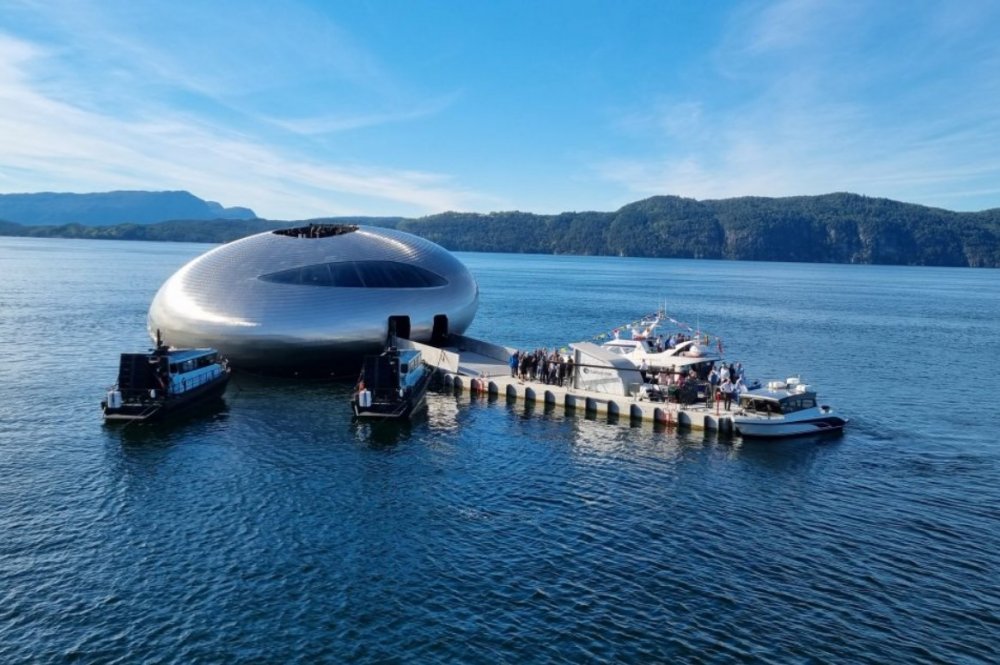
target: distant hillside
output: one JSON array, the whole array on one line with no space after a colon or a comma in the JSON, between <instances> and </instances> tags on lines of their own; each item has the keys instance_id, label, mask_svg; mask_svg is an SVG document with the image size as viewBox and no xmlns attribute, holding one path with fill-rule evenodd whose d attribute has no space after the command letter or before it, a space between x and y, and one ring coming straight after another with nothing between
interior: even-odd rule
<instances>
[{"instance_id":1,"label":"distant hillside","mask_svg":"<svg viewBox=\"0 0 1000 665\"><path fill-rule=\"evenodd\" d=\"M516 212L484 214L450 213L386 224L417 234L453 250L772 261L990 267L1000 267L1000 209L971 213L960 213L888 200L842 193L825 195L782 198L750 197L700 201L664 195L629 204L615 212L564 213L550 216Z\"/></svg>"},{"instance_id":2,"label":"distant hillside","mask_svg":"<svg viewBox=\"0 0 1000 665\"><path fill-rule=\"evenodd\" d=\"M80 194L66 193L0 194L0 219L25 225L48 225L77 224L86 226L111 225L126 223L147 224L178 219L204 220L225 219L253 219L257 217L251 209L239 207L226 208L215 202L203 200L185 191L150 192L146 191L117 191L113 192Z\"/></svg>"},{"instance_id":3,"label":"distant hillside","mask_svg":"<svg viewBox=\"0 0 1000 665\"><path fill-rule=\"evenodd\" d=\"M451 250L526 253L725 259L738 260L945 266L1000 267L1000 208L968 214L851 194L837 194L782 198L750 197L701 201L670 196L659 196L629 204L614 212L569 212L556 215L538 215L521 212L502 212L486 214L450 212L416 219L351 217L293 222L250 220L224 222L176 221L147 225L29 227L0 222L0 235L221 242L288 225L313 222L366 224L397 228L425 237Z\"/></svg>"}]
</instances>

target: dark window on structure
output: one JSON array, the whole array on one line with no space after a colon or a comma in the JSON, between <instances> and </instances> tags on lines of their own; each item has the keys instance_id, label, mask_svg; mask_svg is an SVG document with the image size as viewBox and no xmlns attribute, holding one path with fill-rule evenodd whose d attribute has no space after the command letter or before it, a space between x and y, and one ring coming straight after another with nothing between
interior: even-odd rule
<instances>
[{"instance_id":1,"label":"dark window on structure","mask_svg":"<svg viewBox=\"0 0 1000 665\"><path fill-rule=\"evenodd\" d=\"M362 287L364 286L358 273L354 263L346 262L348 263L335 263L327 264L331 273L331 285L335 285L341 287Z\"/></svg>"},{"instance_id":2,"label":"dark window on structure","mask_svg":"<svg viewBox=\"0 0 1000 665\"><path fill-rule=\"evenodd\" d=\"M302 284L322 286L328 285L332 283L329 268L327 264L318 264L307 266L300 269L301 281Z\"/></svg>"},{"instance_id":3,"label":"dark window on structure","mask_svg":"<svg viewBox=\"0 0 1000 665\"><path fill-rule=\"evenodd\" d=\"M296 238L311 239L327 238L353 232L359 229L357 225L312 223L307 226L273 230L274 234Z\"/></svg>"},{"instance_id":4,"label":"dark window on structure","mask_svg":"<svg viewBox=\"0 0 1000 665\"><path fill-rule=\"evenodd\" d=\"M317 264L282 271L260 276L259 279L270 282L286 284L300 284L317 286L379 288L429 288L447 285L447 281L441 276L419 266L389 261L358 261Z\"/></svg>"}]
</instances>

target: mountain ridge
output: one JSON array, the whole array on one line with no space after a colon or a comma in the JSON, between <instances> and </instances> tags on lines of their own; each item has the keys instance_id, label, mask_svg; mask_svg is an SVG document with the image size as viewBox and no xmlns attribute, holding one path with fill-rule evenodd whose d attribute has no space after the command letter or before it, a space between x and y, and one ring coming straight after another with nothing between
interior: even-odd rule
<instances>
[{"instance_id":1,"label":"mountain ridge","mask_svg":"<svg viewBox=\"0 0 1000 665\"><path fill-rule=\"evenodd\" d=\"M396 228L425 237L453 251L594 255L735 260L940 266L1000 267L1000 207L977 212L959 212L838 191L830 194L776 198L755 196L700 200L669 195L651 197L628 204L613 212L584 211L544 215L515 211L485 213L447 212L416 218L390 217L331 217L297 221L241 219L207 221L177 219L148 224L27 226L0 221L0 235L211 242L226 242L254 233L308 223L353 223Z\"/></svg>"},{"instance_id":2,"label":"mountain ridge","mask_svg":"<svg viewBox=\"0 0 1000 665\"><path fill-rule=\"evenodd\" d=\"M124 223L149 224L174 219L246 219L257 218L252 209L241 207L225 207L216 202L204 200L184 190L147 191L139 190L119 190L110 192L88 193L47 192L0 194L0 219L28 226L70 224L93 226Z\"/></svg>"}]
</instances>

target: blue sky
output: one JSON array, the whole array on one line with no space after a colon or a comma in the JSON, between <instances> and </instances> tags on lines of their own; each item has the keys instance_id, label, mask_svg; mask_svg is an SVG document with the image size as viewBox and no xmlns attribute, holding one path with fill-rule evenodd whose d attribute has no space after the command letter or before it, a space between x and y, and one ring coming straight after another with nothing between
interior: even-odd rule
<instances>
[{"instance_id":1,"label":"blue sky","mask_svg":"<svg viewBox=\"0 0 1000 665\"><path fill-rule=\"evenodd\" d=\"M820 0L724 2L667 1L469 2L371 1L336 2L5 0L0 15L0 192L150 190L184 189L224 205L245 205L274 220L356 214L417 216L449 210L604 211L653 195L670 194L703 199L748 195L783 196L847 191L957 210L978 210L1000 206L1000 2L965 0L947 2Z\"/></svg>"}]
</instances>

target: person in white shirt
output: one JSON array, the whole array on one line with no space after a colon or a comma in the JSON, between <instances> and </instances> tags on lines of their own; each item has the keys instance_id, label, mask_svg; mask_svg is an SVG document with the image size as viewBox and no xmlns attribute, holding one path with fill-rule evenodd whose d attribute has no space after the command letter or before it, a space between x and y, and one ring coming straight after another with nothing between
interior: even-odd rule
<instances>
[{"instance_id":1,"label":"person in white shirt","mask_svg":"<svg viewBox=\"0 0 1000 665\"><path fill-rule=\"evenodd\" d=\"M720 386L720 392L721 390L725 410L730 410L730 409L734 387L728 376L727 372Z\"/></svg>"}]
</instances>

